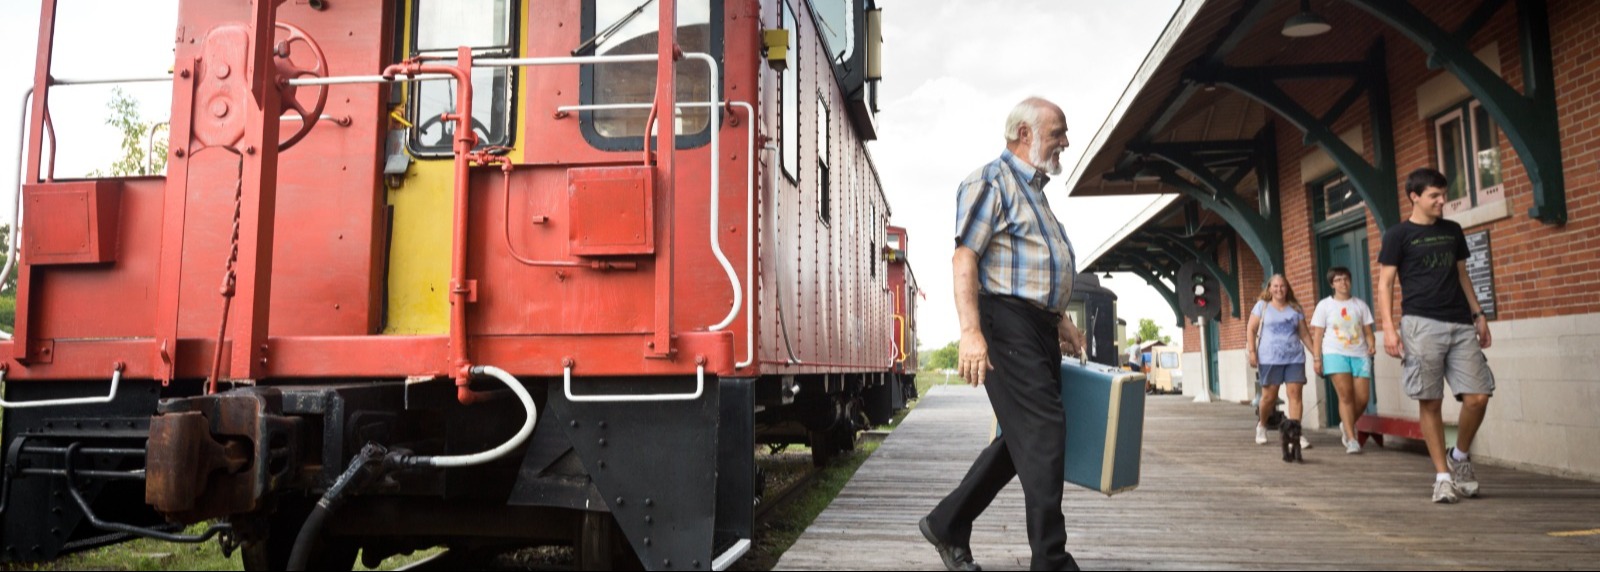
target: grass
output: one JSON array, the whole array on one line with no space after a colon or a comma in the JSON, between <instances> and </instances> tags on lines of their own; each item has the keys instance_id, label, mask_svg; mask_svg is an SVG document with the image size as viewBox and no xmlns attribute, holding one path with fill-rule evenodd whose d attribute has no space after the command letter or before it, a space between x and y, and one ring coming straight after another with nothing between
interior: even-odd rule
<instances>
[{"instance_id":1,"label":"grass","mask_svg":"<svg viewBox=\"0 0 1600 572\"><path fill-rule=\"evenodd\" d=\"M98 570L113 571L180 570L232 571L243 570L240 554L236 552L232 557L225 557L215 540L197 544L181 544L145 539L139 539L128 542L66 556L49 562L16 564L9 568L19 570ZM354 570L391 570L432 555L442 549L432 549L386 559L377 569L362 566L358 557ZM205 524L198 524L190 527L187 532L193 534L203 532Z\"/></svg>"}]
</instances>

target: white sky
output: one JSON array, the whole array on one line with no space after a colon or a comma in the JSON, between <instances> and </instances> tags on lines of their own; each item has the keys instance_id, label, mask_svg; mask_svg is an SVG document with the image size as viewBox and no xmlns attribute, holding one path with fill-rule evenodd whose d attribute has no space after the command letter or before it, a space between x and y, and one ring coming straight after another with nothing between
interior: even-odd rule
<instances>
[{"instance_id":1,"label":"white sky","mask_svg":"<svg viewBox=\"0 0 1600 572\"><path fill-rule=\"evenodd\" d=\"M1011 107L1026 96L1038 95L1058 103L1066 111L1072 144L1061 159L1070 172L1177 7L1180 0L878 0L884 11L884 80L880 97L880 139L870 145L893 210L892 223L909 228L909 256L927 299L921 305L919 338L924 347L939 347L959 337L951 290L950 259L956 185L970 172L998 155L1003 148L1003 122ZM53 73L59 78L97 78L163 75L171 68L176 0L62 0ZM23 93L31 83L37 43L39 0L4 0L0 2L0 53L11 54L0 63L0 181L17 182L18 125ZM52 91L53 120L63 153L56 166L57 177L75 177L111 164L118 156L119 133L104 124L109 87L62 87ZM1045 190L1082 258L1088 256L1155 198L1067 198L1066 171ZM1165 301L1135 276L1118 274L1102 283L1120 294L1119 313L1134 332L1140 318L1152 318L1178 341L1182 336ZM124 87L139 99L145 120L167 120L171 88L163 83ZM14 186L0 184L0 221L10 222Z\"/></svg>"}]
</instances>

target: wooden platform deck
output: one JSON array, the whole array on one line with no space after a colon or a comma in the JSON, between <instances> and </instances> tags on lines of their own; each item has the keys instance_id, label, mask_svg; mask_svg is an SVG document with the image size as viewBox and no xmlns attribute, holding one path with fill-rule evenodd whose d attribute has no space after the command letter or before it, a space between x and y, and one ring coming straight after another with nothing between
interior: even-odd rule
<instances>
[{"instance_id":1,"label":"wooden platform deck","mask_svg":"<svg viewBox=\"0 0 1600 572\"><path fill-rule=\"evenodd\" d=\"M1275 445L1255 446L1249 410L1237 404L1196 404L1183 397L1154 397L1147 406L1141 488L1110 498L1068 484L1065 501L1070 550L1085 569L1372 569L1600 569L1600 484L1479 465L1482 497L1451 505L1430 504L1432 472L1426 455L1368 446L1365 455L1345 455L1334 432L1316 432L1304 465L1282 463ZM915 524L957 483L990 436L993 416L982 390L940 385L932 390L778 563L778 570L942 570L937 554L921 537ZM1020 487L1014 481L977 522L972 545L977 562L987 570L1026 570L1029 560Z\"/></svg>"}]
</instances>

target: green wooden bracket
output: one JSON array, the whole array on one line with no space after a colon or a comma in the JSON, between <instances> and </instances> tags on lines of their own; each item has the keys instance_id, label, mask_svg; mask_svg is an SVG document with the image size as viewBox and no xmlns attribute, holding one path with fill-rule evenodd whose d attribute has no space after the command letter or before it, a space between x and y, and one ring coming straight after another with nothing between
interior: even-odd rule
<instances>
[{"instance_id":1,"label":"green wooden bracket","mask_svg":"<svg viewBox=\"0 0 1600 572\"><path fill-rule=\"evenodd\" d=\"M1204 251L1197 247L1194 242L1164 229L1156 228L1146 228L1141 235L1136 235L1137 239L1142 239L1166 250L1179 260L1193 259L1198 261L1220 281L1226 295L1231 299L1233 306L1232 317L1240 318L1240 293L1237 273L1225 272L1216 261L1216 246ZM1181 257L1177 253L1185 253L1188 257Z\"/></svg>"},{"instance_id":2,"label":"green wooden bracket","mask_svg":"<svg viewBox=\"0 0 1600 572\"><path fill-rule=\"evenodd\" d=\"M1393 135L1383 43L1379 40L1362 62L1282 66L1246 67L1210 66L1192 70L1185 76L1189 81L1224 86L1260 103L1305 133L1306 143L1320 146L1350 179L1352 184L1365 201L1380 228L1386 228L1400 221L1396 182L1398 178L1393 155ZM1341 139L1331 126L1337 115L1318 117L1297 102L1278 85L1277 81L1326 79L1336 77L1351 77L1368 97L1372 124L1375 162L1370 163ZM1347 93L1331 110L1340 115L1353 97Z\"/></svg>"},{"instance_id":3,"label":"green wooden bracket","mask_svg":"<svg viewBox=\"0 0 1600 572\"><path fill-rule=\"evenodd\" d=\"M1125 269L1120 264L1117 268L1118 271L1124 271L1133 273L1143 279L1166 300L1173 312L1176 324L1180 328L1184 326L1184 319L1173 288L1164 283L1160 275L1138 264L1127 264ZM1115 260L1118 255L1114 254L1107 257Z\"/></svg>"},{"instance_id":4,"label":"green wooden bracket","mask_svg":"<svg viewBox=\"0 0 1600 572\"><path fill-rule=\"evenodd\" d=\"M1276 146L1273 138L1274 128L1269 124L1253 139L1247 142L1223 141L1210 146L1205 142L1173 143L1158 143L1129 147L1128 152L1158 159L1165 164L1144 164L1143 167L1156 170L1164 183L1220 216L1245 240L1269 276L1283 269L1282 229L1273 195L1276 190ZM1257 172L1263 192L1258 208L1251 205L1235 192L1242 173L1251 170ZM1231 159L1230 154L1255 162L1252 167L1235 166L1234 177L1223 178L1213 166L1214 161ZM1173 168L1187 172L1198 181L1197 185L1178 175Z\"/></svg>"},{"instance_id":5,"label":"green wooden bracket","mask_svg":"<svg viewBox=\"0 0 1600 572\"><path fill-rule=\"evenodd\" d=\"M1546 223L1565 224L1567 216L1558 111L1555 98L1553 62L1547 7L1543 0L1517 0L1524 91L1520 94L1473 55L1466 41L1488 9L1480 8L1458 34L1449 33L1420 11L1409 0L1344 0L1404 34L1423 49L1431 67L1443 67L1455 75L1496 121L1509 140L1526 169L1533 188L1534 204L1528 215Z\"/></svg>"}]
</instances>

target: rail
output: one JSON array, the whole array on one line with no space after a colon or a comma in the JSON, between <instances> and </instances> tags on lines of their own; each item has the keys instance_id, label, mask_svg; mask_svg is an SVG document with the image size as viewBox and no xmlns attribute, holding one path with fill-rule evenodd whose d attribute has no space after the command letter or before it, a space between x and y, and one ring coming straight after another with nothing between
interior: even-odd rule
<instances>
[{"instance_id":1,"label":"rail","mask_svg":"<svg viewBox=\"0 0 1600 572\"><path fill-rule=\"evenodd\" d=\"M125 367L123 363L117 362L111 380L109 393L105 396L50 399L21 402L8 401L0 397L0 409L19 409L98 404L110 403L115 400L118 393L121 378ZM0 368L0 385L4 384L8 368Z\"/></svg>"},{"instance_id":2,"label":"rail","mask_svg":"<svg viewBox=\"0 0 1600 572\"><path fill-rule=\"evenodd\" d=\"M703 364L698 364L696 371L696 387L694 391L689 393L643 394L613 395L575 395L572 389L572 366L568 365L563 368L563 387L565 396L568 401L576 403L635 403L654 402L691 401L699 399L704 393L705 387L705 368Z\"/></svg>"}]
</instances>

